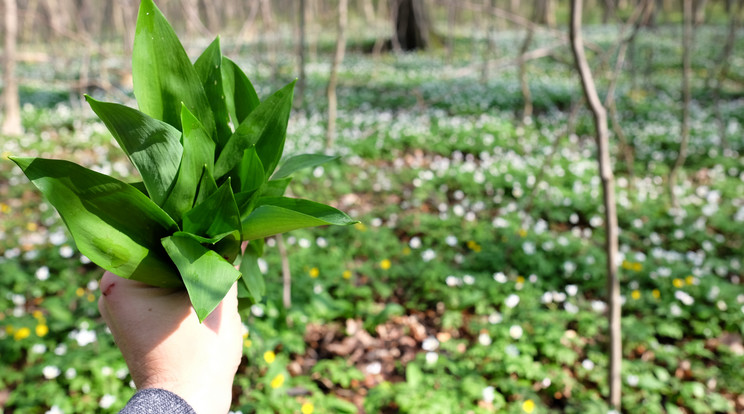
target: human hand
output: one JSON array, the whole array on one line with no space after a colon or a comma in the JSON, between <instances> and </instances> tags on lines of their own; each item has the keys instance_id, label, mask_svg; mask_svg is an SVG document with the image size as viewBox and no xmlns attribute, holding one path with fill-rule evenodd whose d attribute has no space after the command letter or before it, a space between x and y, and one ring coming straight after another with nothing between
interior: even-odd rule
<instances>
[{"instance_id":1,"label":"human hand","mask_svg":"<svg viewBox=\"0 0 744 414\"><path fill-rule=\"evenodd\" d=\"M168 390L183 398L199 414L228 413L232 396L232 383L242 355L242 337L243 329L237 309L237 285L233 287L219 306L200 324L185 290L159 288L117 276L107 271L101 279L100 287L102 292L98 303L99 309L124 357L137 389L156 388Z\"/></svg>"}]
</instances>

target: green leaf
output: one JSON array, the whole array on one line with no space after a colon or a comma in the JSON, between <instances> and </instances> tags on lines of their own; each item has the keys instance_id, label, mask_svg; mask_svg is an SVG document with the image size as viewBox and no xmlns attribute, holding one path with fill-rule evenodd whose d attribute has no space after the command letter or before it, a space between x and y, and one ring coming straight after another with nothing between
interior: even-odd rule
<instances>
[{"instance_id":1,"label":"green leaf","mask_svg":"<svg viewBox=\"0 0 744 414\"><path fill-rule=\"evenodd\" d=\"M266 183L266 177L264 172L263 165L254 147L251 147L245 150L243 157L237 168L237 173L239 189L239 192L244 192L256 190Z\"/></svg>"},{"instance_id":2,"label":"green leaf","mask_svg":"<svg viewBox=\"0 0 744 414\"><path fill-rule=\"evenodd\" d=\"M217 253L204 247L192 238L184 235L173 235L162 239L163 246L179 270L193 306L200 321L204 320L219 304L226 295L234 283L240 276L240 272Z\"/></svg>"},{"instance_id":3,"label":"green leaf","mask_svg":"<svg viewBox=\"0 0 744 414\"><path fill-rule=\"evenodd\" d=\"M272 95L251 112L248 116L236 129L219 155L215 167L215 177L219 179L238 165L242 158L244 151L254 145L264 167L264 171L269 175L275 167L282 152L293 95L294 81Z\"/></svg>"},{"instance_id":4,"label":"green leaf","mask_svg":"<svg viewBox=\"0 0 744 414\"><path fill-rule=\"evenodd\" d=\"M216 183L209 168L205 165L202 171L202 175L199 182L199 186L197 192L197 196L196 200L194 204L199 205L200 204L215 192L216 192L218 188Z\"/></svg>"},{"instance_id":5,"label":"green leaf","mask_svg":"<svg viewBox=\"0 0 744 414\"><path fill-rule=\"evenodd\" d=\"M262 192L262 196L267 197L279 197L283 196L288 186L292 179L291 177L287 177L281 179L268 181Z\"/></svg>"},{"instance_id":6,"label":"green leaf","mask_svg":"<svg viewBox=\"0 0 744 414\"><path fill-rule=\"evenodd\" d=\"M152 0L141 0L135 32L132 61L132 71L134 91L140 110L154 118L164 121L180 130L181 124L181 106L182 102L192 110L205 127L211 137L215 135L215 121L205 92L199 77L175 32Z\"/></svg>"},{"instance_id":7,"label":"green leaf","mask_svg":"<svg viewBox=\"0 0 744 414\"><path fill-rule=\"evenodd\" d=\"M222 63L222 56L220 48L220 40L218 36L206 49L199 57L194 64L196 71L200 78L215 120L217 134L216 141L220 150L232 134L232 131L229 126L230 122L226 100L226 95L223 88L223 80L221 67Z\"/></svg>"},{"instance_id":8,"label":"green leaf","mask_svg":"<svg viewBox=\"0 0 744 414\"><path fill-rule=\"evenodd\" d=\"M191 209L194 205L201 176L205 167L210 172L213 168L215 144L199 120L183 104L181 113L183 132L183 155L175 184L163 207L175 220L179 220L185 212Z\"/></svg>"},{"instance_id":9,"label":"green leaf","mask_svg":"<svg viewBox=\"0 0 744 414\"><path fill-rule=\"evenodd\" d=\"M58 211L74 239L80 252L101 267L119 276L162 287L178 287L183 285L179 276L160 244L160 239L178 230L176 223L153 202L133 186L110 177L90 170L68 161L34 158L11 158Z\"/></svg>"},{"instance_id":10,"label":"green leaf","mask_svg":"<svg viewBox=\"0 0 744 414\"><path fill-rule=\"evenodd\" d=\"M260 103L258 96L251 82L238 65L228 58L223 56L222 61L222 79L227 108L234 125L240 125L245 119Z\"/></svg>"},{"instance_id":11,"label":"green leaf","mask_svg":"<svg viewBox=\"0 0 744 414\"><path fill-rule=\"evenodd\" d=\"M241 240L240 241L241 236L239 231L235 230L210 237L204 237L196 234L185 232L177 232L173 235L183 235L191 238L208 248L214 251L230 263L234 262L240 252Z\"/></svg>"},{"instance_id":12,"label":"green leaf","mask_svg":"<svg viewBox=\"0 0 744 414\"><path fill-rule=\"evenodd\" d=\"M244 240L252 240L301 228L325 225L349 225L357 222L344 213L330 206L306 200L281 197L270 197L260 199L252 213L242 221L242 234Z\"/></svg>"},{"instance_id":13,"label":"green leaf","mask_svg":"<svg viewBox=\"0 0 744 414\"><path fill-rule=\"evenodd\" d=\"M258 265L258 259L263 255L264 243L264 239L256 239L247 244L243 254L240 266L240 271L242 274L241 282L239 284L239 296L244 297L250 297L255 303L259 302L265 293L265 281Z\"/></svg>"},{"instance_id":14,"label":"green leaf","mask_svg":"<svg viewBox=\"0 0 744 414\"><path fill-rule=\"evenodd\" d=\"M313 167L340 158L337 156L331 156L320 154L302 154L290 158L273 174L272 179L273 180L287 177L296 171L301 169Z\"/></svg>"},{"instance_id":15,"label":"green leaf","mask_svg":"<svg viewBox=\"0 0 744 414\"><path fill-rule=\"evenodd\" d=\"M183 231L207 237L213 237L241 229L240 214L232 190L229 179L215 192L204 200L204 201L183 215Z\"/></svg>"},{"instance_id":16,"label":"green leaf","mask_svg":"<svg viewBox=\"0 0 744 414\"><path fill-rule=\"evenodd\" d=\"M86 95L86 99L95 113L99 116L137 169L142 177L148 193L154 202L159 205L163 204L177 175L183 150L180 140L181 132L172 126L166 123L153 118L137 110L120 104L100 102Z\"/></svg>"}]
</instances>

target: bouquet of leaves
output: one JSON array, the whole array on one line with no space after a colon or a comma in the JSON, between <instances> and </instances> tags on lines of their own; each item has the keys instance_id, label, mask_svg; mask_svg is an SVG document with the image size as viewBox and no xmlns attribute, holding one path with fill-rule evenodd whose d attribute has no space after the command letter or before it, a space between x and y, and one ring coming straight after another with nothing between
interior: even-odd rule
<instances>
[{"instance_id":1,"label":"bouquet of leaves","mask_svg":"<svg viewBox=\"0 0 744 414\"><path fill-rule=\"evenodd\" d=\"M143 182L127 183L64 160L11 157L60 214L81 253L103 268L117 275L161 287L185 287L200 321L212 312L238 279L240 298L258 301L264 292L264 284L256 261L262 255L264 237L300 228L331 224L346 225L356 223L348 215L327 205L283 196L292 173L301 168L312 167L336 157L307 154L287 159L279 168L292 101L294 81L261 102L245 73L231 60L221 54L219 37L192 63L171 26L152 0L143 0L140 5L135 34L132 65L135 96L140 110L114 103L101 102L86 96L91 108L105 124L141 175ZM249 240L244 252L240 247Z\"/></svg>"}]
</instances>

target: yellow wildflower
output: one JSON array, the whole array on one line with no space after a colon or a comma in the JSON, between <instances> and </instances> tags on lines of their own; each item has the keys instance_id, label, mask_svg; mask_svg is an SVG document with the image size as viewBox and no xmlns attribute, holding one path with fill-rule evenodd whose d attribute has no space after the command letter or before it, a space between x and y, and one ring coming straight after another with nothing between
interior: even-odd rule
<instances>
[{"instance_id":1,"label":"yellow wildflower","mask_svg":"<svg viewBox=\"0 0 744 414\"><path fill-rule=\"evenodd\" d=\"M660 291L657 289L655 289L652 291L652 295L655 299L659 299L661 294L660 295Z\"/></svg>"},{"instance_id":2,"label":"yellow wildflower","mask_svg":"<svg viewBox=\"0 0 744 414\"><path fill-rule=\"evenodd\" d=\"M312 414L314 411L314 405L310 402L306 402L302 404L301 409L301 413L304 414Z\"/></svg>"},{"instance_id":3,"label":"yellow wildflower","mask_svg":"<svg viewBox=\"0 0 744 414\"><path fill-rule=\"evenodd\" d=\"M28 222L26 225L26 229L30 232L34 232L38 230L38 226L37 223L33 222Z\"/></svg>"},{"instance_id":4,"label":"yellow wildflower","mask_svg":"<svg viewBox=\"0 0 744 414\"><path fill-rule=\"evenodd\" d=\"M407 255L406 256L411 254L411 249L407 246L403 248L402 253L403 255Z\"/></svg>"},{"instance_id":5,"label":"yellow wildflower","mask_svg":"<svg viewBox=\"0 0 744 414\"><path fill-rule=\"evenodd\" d=\"M624 269L630 269L632 267L630 262L626 260L623 260L621 266Z\"/></svg>"},{"instance_id":6,"label":"yellow wildflower","mask_svg":"<svg viewBox=\"0 0 744 414\"><path fill-rule=\"evenodd\" d=\"M6 334L10 335L14 333L14 327L11 325L7 325L6 327L5 325L5 330Z\"/></svg>"},{"instance_id":7,"label":"yellow wildflower","mask_svg":"<svg viewBox=\"0 0 744 414\"><path fill-rule=\"evenodd\" d=\"M87 298L88 302L94 302L95 300L96 299L94 294L90 293L89 293L86 298Z\"/></svg>"},{"instance_id":8,"label":"yellow wildflower","mask_svg":"<svg viewBox=\"0 0 744 414\"><path fill-rule=\"evenodd\" d=\"M81 287L78 287L76 290L76 294L78 297L82 297L85 293L85 289Z\"/></svg>"},{"instance_id":9,"label":"yellow wildflower","mask_svg":"<svg viewBox=\"0 0 744 414\"><path fill-rule=\"evenodd\" d=\"M390 269L391 265L391 261L388 259L383 259L380 263L380 268L384 270L386 270Z\"/></svg>"},{"instance_id":10,"label":"yellow wildflower","mask_svg":"<svg viewBox=\"0 0 744 414\"><path fill-rule=\"evenodd\" d=\"M32 312L32 315L35 319L40 320L44 319L43 313L42 311L37 309Z\"/></svg>"},{"instance_id":11,"label":"yellow wildflower","mask_svg":"<svg viewBox=\"0 0 744 414\"><path fill-rule=\"evenodd\" d=\"M526 237L527 233L527 230L522 228L521 227L518 231L519 236L523 238Z\"/></svg>"},{"instance_id":12,"label":"yellow wildflower","mask_svg":"<svg viewBox=\"0 0 744 414\"><path fill-rule=\"evenodd\" d=\"M641 298L641 294L639 290L633 290L631 294L631 296L634 300L638 300Z\"/></svg>"},{"instance_id":13,"label":"yellow wildflower","mask_svg":"<svg viewBox=\"0 0 744 414\"><path fill-rule=\"evenodd\" d=\"M638 262L634 262L636 263L632 263L632 270L637 271L635 272L640 272L642 269L642 264Z\"/></svg>"},{"instance_id":14,"label":"yellow wildflower","mask_svg":"<svg viewBox=\"0 0 744 414\"><path fill-rule=\"evenodd\" d=\"M246 348L250 348L252 345L252 341L249 339L245 339L244 342L244 347Z\"/></svg>"},{"instance_id":15,"label":"yellow wildflower","mask_svg":"<svg viewBox=\"0 0 744 414\"><path fill-rule=\"evenodd\" d=\"M270 351L266 351L263 356L264 360L269 364L273 363L275 361L276 357L275 353L273 351L269 350Z\"/></svg>"},{"instance_id":16,"label":"yellow wildflower","mask_svg":"<svg viewBox=\"0 0 744 414\"><path fill-rule=\"evenodd\" d=\"M4 203L0 203L0 212L5 213L10 213L11 209L9 205Z\"/></svg>"},{"instance_id":17,"label":"yellow wildflower","mask_svg":"<svg viewBox=\"0 0 744 414\"><path fill-rule=\"evenodd\" d=\"M40 337L42 337L46 335L48 333L49 329L47 325L44 324L40 324L36 326L35 331L36 335Z\"/></svg>"},{"instance_id":18,"label":"yellow wildflower","mask_svg":"<svg viewBox=\"0 0 744 414\"><path fill-rule=\"evenodd\" d=\"M314 267L309 270L309 274L311 278L317 278L319 275L319 269L316 267Z\"/></svg>"},{"instance_id":19,"label":"yellow wildflower","mask_svg":"<svg viewBox=\"0 0 744 414\"><path fill-rule=\"evenodd\" d=\"M673 286L677 288L679 288L683 287L684 283L684 282L682 279L676 278L673 281Z\"/></svg>"},{"instance_id":20,"label":"yellow wildflower","mask_svg":"<svg viewBox=\"0 0 744 414\"><path fill-rule=\"evenodd\" d=\"M693 285L695 282L695 277L691 275L690 275L685 278L685 283L688 285Z\"/></svg>"},{"instance_id":21,"label":"yellow wildflower","mask_svg":"<svg viewBox=\"0 0 744 414\"><path fill-rule=\"evenodd\" d=\"M17 341L22 340L30 336L31 330L27 327L23 327L14 332L14 339Z\"/></svg>"},{"instance_id":22,"label":"yellow wildflower","mask_svg":"<svg viewBox=\"0 0 744 414\"><path fill-rule=\"evenodd\" d=\"M528 414L533 412L535 408L535 403L530 399L527 400L522 403L522 410Z\"/></svg>"},{"instance_id":23,"label":"yellow wildflower","mask_svg":"<svg viewBox=\"0 0 744 414\"><path fill-rule=\"evenodd\" d=\"M351 278L352 274L353 273L349 270L345 270L342 274L342 277L347 280Z\"/></svg>"},{"instance_id":24,"label":"yellow wildflower","mask_svg":"<svg viewBox=\"0 0 744 414\"><path fill-rule=\"evenodd\" d=\"M517 276L516 281L517 284L523 284L525 282L525 278L522 276Z\"/></svg>"},{"instance_id":25,"label":"yellow wildflower","mask_svg":"<svg viewBox=\"0 0 744 414\"><path fill-rule=\"evenodd\" d=\"M367 229L366 225L361 222L357 222L359 223L354 224L355 229L362 232L366 231Z\"/></svg>"},{"instance_id":26,"label":"yellow wildflower","mask_svg":"<svg viewBox=\"0 0 744 414\"><path fill-rule=\"evenodd\" d=\"M277 375L271 380L270 386L275 389L276 389L282 386L285 380L285 375L281 373Z\"/></svg>"}]
</instances>

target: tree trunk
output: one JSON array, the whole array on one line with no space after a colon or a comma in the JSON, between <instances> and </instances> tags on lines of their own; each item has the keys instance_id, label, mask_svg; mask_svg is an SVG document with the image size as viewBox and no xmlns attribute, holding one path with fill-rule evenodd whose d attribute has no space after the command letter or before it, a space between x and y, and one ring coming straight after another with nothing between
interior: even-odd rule
<instances>
[{"instance_id":1,"label":"tree trunk","mask_svg":"<svg viewBox=\"0 0 744 414\"><path fill-rule=\"evenodd\" d=\"M630 194L634 194L633 190L635 181L634 174L634 151L627 138L621 126L615 102L615 90L620 73L623 69L625 62L625 58L628 46L632 44L637 35L640 28L639 20L640 22L648 10L648 4L654 0L640 0L638 5L621 30L619 43L617 47L617 56L614 70L609 77L610 81L605 101L605 106L608 111L613 131L620 142L619 151L623 156L628 176L629 184L628 190ZM628 37L624 37L626 30L632 26L632 32Z\"/></svg>"},{"instance_id":2,"label":"tree trunk","mask_svg":"<svg viewBox=\"0 0 744 414\"><path fill-rule=\"evenodd\" d=\"M598 96L592 74L585 55L581 30L582 10L582 0L571 0L570 33L571 45L575 60L576 66L580 76L585 97L593 113L596 133L596 140L598 148L598 165L603 188L603 202L605 210L606 251L609 336L609 368L608 372L609 398L608 402L611 408L619 412L621 404L621 366L622 358L620 289L617 262L618 258L618 229L614 187L614 180L609 151L609 142L606 112Z\"/></svg>"},{"instance_id":3,"label":"tree trunk","mask_svg":"<svg viewBox=\"0 0 744 414\"><path fill-rule=\"evenodd\" d=\"M295 108L302 108L304 104L304 97L306 77L305 72L306 48L306 18L305 14L306 8L306 0L299 0L298 4L299 6L298 14L299 22L299 38L297 54L298 54L299 75L295 94L296 98L295 103Z\"/></svg>"},{"instance_id":4,"label":"tree trunk","mask_svg":"<svg viewBox=\"0 0 744 414\"><path fill-rule=\"evenodd\" d=\"M532 119L533 107L532 99L527 76L527 60L525 59L525 55L534 37L534 30L531 28L527 28L527 33L520 49L519 60L519 77L524 103L522 117L522 123L525 124L531 123Z\"/></svg>"},{"instance_id":5,"label":"tree trunk","mask_svg":"<svg viewBox=\"0 0 744 414\"><path fill-rule=\"evenodd\" d=\"M452 63L454 52L455 32L454 34L456 19L456 9L457 5L455 0L447 0L447 29L446 50L447 54L446 57L447 63Z\"/></svg>"},{"instance_id":6,"label":"tree trunk","mask_svg":"<svg viewBox=\"0 0 744 414\"><path fill-rule=\"evenodd\" d=\"M18 19L16 0L4 0L4 24L5 28L3 72L4 72L3 79L4 86L3 91L3 97L4 113L3 122L0 132L5 135L14 136L22 135L22 128L19 97L17 80L15 72L16 60L17 23Z\"/></svg>"},{"instance_id":7,"label":"tree trunk","mask_svg":"<svg viewBox=\"0 0 744 414\"><path fill-rule=\"evenodd\" d=\"M487 40L484 46L485 50L482 56L483 60L483 63L481 75L481 83L487 83L489 71L490 70L489 65L490 58L493 54L495 49L496 23L496 17L490 10L496 7L496 0L484 0L483 8L486 12L487 10L486 17L488 21L487 26Z\"/></svg>"},{"instance_id":8,"label":"tree trunk","mask_svg":"<svg viewBox=\"0 0 744 414\"><path fill-rule=\"evenodd\" d=\"M283 305L286 310L291 309L291 273L289 260L282 234L278 234L276 237L277 246L280 254L282 274L283 286Z\"/></svg>"},{"instance_id":9,"label":"tree trunk","mask_svg":"<svg viewBox=\"0 0 744 414\"><path fill-rule=\"evenodd\" d=\"M181 2L185 20L186 20L186 29L189 36L194 37L200 35L205 35L209 34L209 30L204 25L200 17L197 0L182 0Z\"/></svg>"},{"instance_id":10,"label":"tree trunk","mask_svg":"<svg viewBox=\"0 0 744 414\"><path fill-rule=\"evenodd\" d=\"M722 115L720 107L720 97L724 82L728 76L728 72L730 67L730 58L732 54L738 28L740 24L741 15L744 10L744 1L740 1L736 10L730 9L731 14L727 38L716 68L711 72L711 76L706 81L706 87L710 89L710 80L715 77L715 83L712 88L713 92L713 97L714 111L719 130L720 142L723 149L728 149L728 143L726 131L727 127Z\"/></svg>"},{"instance_id":11,"label":"tree trunk","mask_svg":"<svg viewBox=\"0 0 744 414\"><path fill-rule=\"evenodd\" d=\"M394 32L393 41L394 49L409 51L428 48L429 40L430 24L425 6L423 0L393 0L393 10Z\"/></svg>"},{"instance_id":12,"label":"tree trunk","mask_svg":"<svg viewBox=\"0 0 744 414\"><path fill-rule=\"evenodd\" d=\"M705 19L705 11L707 0L696 0L694 4L694 26L698 26L704 23Z\"/></svg>"},{"instance_id":13,"label":"tree trunk","mask_svg":"<svg viewBox=\"0 0 744 414\"><path fill-rule=\"evenodd\" d=\"M347 18L348 0L340 0L338 10L338 29L336 47L335 53L331 68L327 90L328 104L328 127L326 135L326 139L325 148L327 152L334 144L337 113L337 101L336 90L338 74L338 68L343 60L345 51L346 43L345 35L347 22Z\"/></svg>"},{"instance_id":14,"label":"tree trunk","mask_svg":"<svg viewBox=\"0 0 744 414\"><path fill-rule=\"evenodd\" d=\"M540 24L544 24L551 28L556 28L555 11L555 5L554 0L536 0L534 7L535 7L534 14L536 22Z\"/></svg>"},{"instance_id":15,"label":"tree trunk","mask_svg":"<svg viewBox=\"0 0 744 414\"><path fill-rule=\"evenodd\" d=\"M684 31L682 40L683 56L682 95L681 141L677 158L673 166L670 171L668 180L670 197L672 207L676 209L679 205L675 190L679 171L686 161L689 138L690 92L691 53L693 32L693 13L692 0L683 0Z\"/></svg>"}]
</instances>

